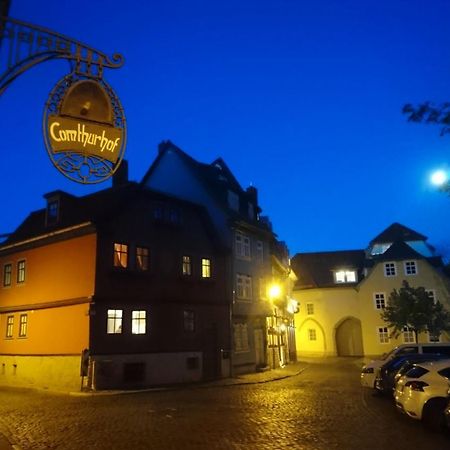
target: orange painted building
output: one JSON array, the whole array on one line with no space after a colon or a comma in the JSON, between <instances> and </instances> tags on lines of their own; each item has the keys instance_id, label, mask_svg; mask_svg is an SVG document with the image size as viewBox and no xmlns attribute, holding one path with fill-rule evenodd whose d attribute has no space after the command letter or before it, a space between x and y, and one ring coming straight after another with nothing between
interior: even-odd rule
<instances>
[{"instance_id":1,"label":"orange painted building","mask_svg":"<svg viewBox=\"0 0 450 450\"><path fill-rule=\"evenodd\" d=\"M77 226L55 231L48 230L40 235L31 238L17 233L17 239L0 247L0 266L2 273L0 292L0 384L32 386L43 388L48 387L51 374L69 372L70 376L57 377L51 383L53 389L79 388L80 380L79 375L80 357L82 350L89 347L89 309L95 286L96 235L92 227L88 222Z\"/></svg>"}]
</instances>

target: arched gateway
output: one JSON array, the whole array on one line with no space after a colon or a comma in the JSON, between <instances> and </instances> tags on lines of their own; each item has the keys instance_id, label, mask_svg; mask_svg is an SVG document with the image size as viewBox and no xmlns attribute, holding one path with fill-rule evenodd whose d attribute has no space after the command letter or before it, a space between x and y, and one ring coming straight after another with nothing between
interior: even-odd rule
<instances>
[{"instance_id":1,"label":"arched gateway","mask_svg":"<svg viewBox=\"0 0 450 450\"><path fill-rule=\"evenodd\" d=\"M348 317L339 323L336 327L335 331L336 351L338 356L363 356L362 329L360 320L353 317Z\"/></svg>"}]
</instances>

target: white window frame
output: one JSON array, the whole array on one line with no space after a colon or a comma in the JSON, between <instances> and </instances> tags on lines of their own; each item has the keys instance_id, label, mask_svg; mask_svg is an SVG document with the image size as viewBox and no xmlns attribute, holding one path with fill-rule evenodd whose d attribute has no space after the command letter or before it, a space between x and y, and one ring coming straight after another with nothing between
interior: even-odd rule
<instances>
[{"instance_id":1,"label":"white window frame","mask_svg":"<svg viewBox=\"0 0 450 450\"><path fill-rule=\"evenodd\" d=\"M146 327L147 315L147 311L145 310L133 310L132 313L132 334L135 335L139 335L146 334L147 326Z\"/></svg>"},{"instance_id":2,"label":"white window frame","mask_svg":"<svg viewBox=\"0 0 450 450\"><path fill-rule=\"evenodd\" d=\"M404 272L405 276L414 276L418 274L418 270L417 261L413 260L407 260L409 261L404 261Z\"/></svg>"},{"instance_id":3,"label":"white window frame","mask_svg":"<svg viewBox=\"0 0 450 450\"><path fill-rule=\"evenodd\" d=\"M123 330L122 328L123 322L123 309L107 309L107 334L122 334Z\"/></svg>"},{"instance_id":4,"label":"white window frame","mask_svg":"<svg viewBox=\"0 0 450 450\"><path fill-rule=\"evenodd\" d=\"M185 276L191 276L192 274L192 260L191 256L187 255L183 255L182 258L182 275Z\"/></svg>"},{"instance_id":5,"label":"white window frame","mask_svg":"<svg viewBox=\"0 0 450 450\"><path fill-rule=\"evenodd\" d=\"M240 231L236 231L235 238L235 251L237 259L247 260L251 260L251 241L249 236L245 234Z\"/></svg>"},{"instance_id":6,"label":"white window frame","mask_svg":"<svg viewBox=\"0 0 450 450\"><path fill-rule=\"evenodd\" d=\"M357 274L356 270L350 270L345 269L341 270L338 270L334 272L335 279L335 283L337 284L346 283L352 283L357 282Z\"/></svg>"},{"instance_id":7,"label":"white window frame","mask_svg":"<svg viewBox=\"0 0 450 450\"><path fill-rule=\"evenodd\" d=\"M204 279L211 278L212 274L212 263L210 258L202 258L201 261L201 277Z\"/></svg>"},{"instance_id":8,"label":"white window frame","mask_svg":"<svg viewBox=\"0 0 450 450\"><path fill-rule=\"evenodd\" d=\"M410 328L406 326L404 326L402 331L402 335L403 343L407 344L411 344L416 343L414 331Z\"/></svg>"},{"instance_id":9,"label":"white window frame","mask_svg":"<svg viewBox=\"0 0 450 450\"><path fill-rule=\"evenodd\" d=\"M379 343L384 345L385 344L389 344L390 340L389 336L389 332L388 327L384 326L380 327L377 327L377 332Z\"/></svg>"},{"instance_id":10,"label":"white window frame","mask_svg":"<svg viewBox=\"0 0 450 450\"><path fill-rule=\"evenodd\" d=\"M385 309L387 303L386 300L386 294L383 292L374 292L373 294L374 308L377 310L381 310Z\"/></svg>"},{"instance_id":11,"label":"white window frame","mask_svg":"<svg viewBox=\"0 0 450 450\"><path fill-rule=\"evenodd\" d=\"M8 339L12 339L14 336L14 315L7 315L6 318L6 332L5 337Z\"/></svg>"},{"instance_id":12,"label":"white window frame","mask_svg":"<svg viewBox=\"0 0 450 450\"><path fill-rule=\"evenodd\" d=\"M17 269L16 280L17 284L24 284L26 280L26 259L22 259L17 262Z\"/></svg>"},{"instance_id":13,"label":"white window frame","mask_svg":"<svg viewBox=\"0 0 450 450\"><path fill-rule=\"evenodd\" d=\"M12 286L13 264L10 262L3 264L3 268L2 277L3 278L2 285L4 287L10 287Z\"/></svg>"},{"instance_id":14,"label":"white window frame","mask_svg":"<svg viewBox=\"0 0 450 450\"><path fill-rule=\"evenodd\" d=\"M387 277L393 277L397 276L397 270L396 263L391 261L392 262L385 262L384 265L384 276Z\"/></svg>"},{"instance_id":15,"label":"white window frame","mask_svg":"<svg viewBox=\"0 0 450 450\"><path fill-rule=\"evenodd\" d=\"M28 314L24 313L26 314L20 314L19 319L19 330L18 337L21 338L26 338L28 333Z\"/></svg>"},{"instance_id":16,"label":"white window frame","mask_svg":"<svg viewBox=\"0 0 450 450\"><path fill-rule=\"evenodd\" d=\"M237 273L236 276L236 297L241 300L245 300L250 301L252 298L252 279L249 275Z\"/></svg>"}]
</instances>

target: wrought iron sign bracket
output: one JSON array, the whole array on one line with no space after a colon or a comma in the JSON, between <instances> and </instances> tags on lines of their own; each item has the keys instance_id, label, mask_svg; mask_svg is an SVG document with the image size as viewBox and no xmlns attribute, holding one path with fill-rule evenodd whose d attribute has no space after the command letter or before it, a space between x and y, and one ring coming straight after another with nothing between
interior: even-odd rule
<instances>
[{"instance_id":1,"label":"wrought iron sign bracket","mask_svg":"<svg viewBox=\"0 0 450 450\"><path fill-rule=\"evenodd\" d=\"M7 87L20 75L30 68L44 61L61 58L68 60L71 65L71 71L79 76L101 80L104 68L121 68L124 62L123 56L117 53L113 54L111 58L104 53L71 38L47 29L8 17L0 17L0 96Z\"/></svg>"}]
</instances>

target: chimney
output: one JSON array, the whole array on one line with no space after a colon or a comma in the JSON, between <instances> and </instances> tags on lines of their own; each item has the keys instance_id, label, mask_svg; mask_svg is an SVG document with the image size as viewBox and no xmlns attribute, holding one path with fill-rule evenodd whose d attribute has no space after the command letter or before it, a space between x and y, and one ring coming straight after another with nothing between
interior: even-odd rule
<instances>
[{"instance_id":1,"label":"chimney","mask_svg":"<svg viewBox=\"0 0 450 450\"><path fill-rule=\"evenodd\" d=\"M127 160L123 159L119 166L113 175L112 179L112 183L113 187L117 187L128 183L128 164Z\"/></svg>"},{"instance_id":2,"label":"chimney","mask_svg":"<svg viewBox=\"0 0 450 450\"><path fill-rule=\"evenodd\" d=\"M258 206L257 190L254 186L250 186L246 188L247 195L249 200L254 204L255 208Z\"/></svg>"}]
</instances>

